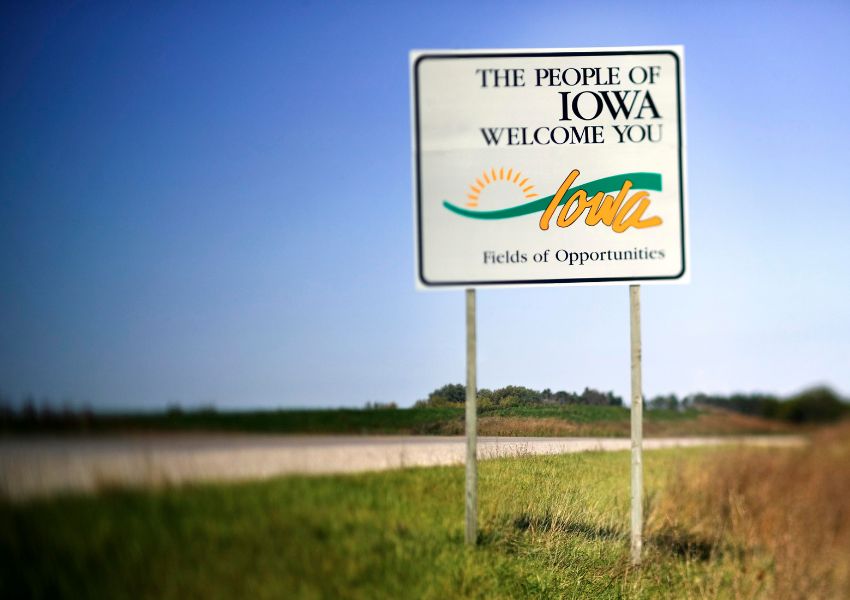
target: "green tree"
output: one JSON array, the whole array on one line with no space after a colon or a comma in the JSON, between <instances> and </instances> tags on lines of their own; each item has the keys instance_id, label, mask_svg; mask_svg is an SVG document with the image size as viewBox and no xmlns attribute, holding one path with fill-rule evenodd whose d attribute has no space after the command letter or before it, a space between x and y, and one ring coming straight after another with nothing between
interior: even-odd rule
<instances>
[{"instance_id":1,"label":"green tree","mask_svg":"<svg viewBox=\"0 0 850 600\"><path fill-rule=\"evenodd\" d=\"M430 393L427 400L415 403L417 407L453 407L463 406L465 402L466 392L466 387L462 384L447 384Z\"/></svg>"},{"instance_id":2,"label":"green tree","mask_svg":"<svg viewBox=\"0 0 850 600\"><path fill-rule=\"evenodd\" d=\"M827 387L816 387L802 392L782 403L779 409L780 418L797 423L811 423L836 421L848 413L849 408L833 390Z\"/></svg>"}]
</instances>

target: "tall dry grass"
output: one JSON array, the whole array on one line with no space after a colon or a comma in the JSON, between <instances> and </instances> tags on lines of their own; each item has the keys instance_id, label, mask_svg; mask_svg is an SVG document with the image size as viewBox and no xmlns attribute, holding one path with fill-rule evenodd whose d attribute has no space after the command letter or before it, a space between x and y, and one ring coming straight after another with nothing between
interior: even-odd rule
<instances>
[{"instance_id":1,"label":"tall dry grass","mask_svg":"<svg viewBox=\"0 0 850 600\"><path fill-rule=\"evenodd\" d=\"M725 576L730 578L736 597L801 598L850 598L850 421L813 435L811 444L803 449L770 450L740 449L733 452L719 452L708 460L679 473L666 494L653 506L648 525L657 537L676 536L707 543L716 561L734 566Z\"/></svg>"},{"instance_id":2,"label":"tall dry grass","mask_svg":"<svg viewBox=\"0 0 850 600\"><path fill-rule=\"evenodd\" d=\"M786 423L715 409L709 409L695 418L655 421L647 420L644 424L644 434L648 437L761 434L794 432L800 430ZM630 435L630 420L577 422L561 418L520 416L485 416L479 417L478 434L484 436L595 436L626 437ZM446 435L463 435L464 423L459 419L444 425L439 433Z\"/></svg>"}]
</instances>

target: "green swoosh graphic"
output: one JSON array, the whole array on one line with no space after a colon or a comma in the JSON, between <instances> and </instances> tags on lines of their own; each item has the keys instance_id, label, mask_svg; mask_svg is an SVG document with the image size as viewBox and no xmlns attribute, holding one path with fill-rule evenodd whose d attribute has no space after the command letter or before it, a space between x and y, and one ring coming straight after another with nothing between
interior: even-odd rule
<instances>
[{"instance_id":1,"label":"green swoosh graphic","mask_svg":"<svg viewBox=\"0 0 850 600\"><path fill-rule=\"evenodd\" d=\"M590 196L600 192L607 193L621 189L626 180L630 180L634 189L662 191L662 178L660 173L640 172L634 172L610 176L572 187L566 192L560 202L559 206L565 203L575 191L582 189ZM491 220L511 218L543 211L554 198L554 194L547 197L509 208L489 211L470 210L453 204L447 201L443 202L444 207L455 213L468 218Z\"/></svg>"}]
</instances>

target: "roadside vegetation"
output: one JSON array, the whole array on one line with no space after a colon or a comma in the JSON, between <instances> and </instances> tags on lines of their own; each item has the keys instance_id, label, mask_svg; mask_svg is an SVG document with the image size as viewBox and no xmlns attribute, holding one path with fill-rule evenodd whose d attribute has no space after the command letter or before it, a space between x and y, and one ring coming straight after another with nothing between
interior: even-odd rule
<instances>
[{"instance_id":1,"label":"roadside vegetation","mask_svg":"<svg viewBox=\"0 0 850 600\"><path fill-rule=\"evenodd\" d=\"M677 472L651 510L650 530L663 531L671 539L694 538L706 543L711 561L730 561L738 567L728 571L723 586L735 596L794 599L831 598L850 598L850 511L846 502L850 495L850 422L820 430L806 448L768 452L742 448L730 455L724 453L677 465Z\"/></svg>"},{"instance_id":2,"label":"roadside vegetation","mask_svg":"<svg viewBox=\"0 0 850 600\"><path fill-rule=\"evenodd\" d=\"M189 410L174 406L161 413L107 414L67 407L57 408L47 400L25 399L18 408L0 398L0 434L145 432L156 431L210 431L297 434L399 434L458 435L464 432L465 387L460 384L448 384L437 389L408 409L397 408L395 404L368 404L364 409L344 409L220 411L212 407ZM848 414L850 405L828 388L813 388L787 399L755 394L723 397L698 394L682 398L671 395L646 398L645 431L648 436L751 434L796 431L798 427L833 422ZM479 389L479 434L484 435L515 436L629 436L629 410L615 394L587 388L581 393L545 390L539 391L520 386L508 386L497 390Z\"/></svg>"},{"instance_id":3,"label":"roadside vegetation","mask_svg":"<svg viewBox=\"0 0 850 600\"><path fill-rule=\"evenodd\" d=\"M835 422L850 413L850 403L828 387L817 386L786 398L770 394L734 394L730 396L712 395L702 393L692 394L681 398L674 394L662 395L643 399L649 411L669 411L686 412L692 409L711 407L750 416L792 423L822 423ZM520 386L509 386L496 390L478 389L478 404L483 413L495 408L522 407L604 406L623 407L623 399L612 392L603 392L587 387L581 394L564 391L553 392L550 388L540 391ZM442 407L463 406L465 402L465 387L461 384L448 384L431 392L427 399L418 401L416 407Z\"/></svg>"},{"instance_id":4,"label":"roadside vegetation","mask_svg":"<svg viewBox=\"0 0 850 600\"><path fill-rule=\"evenodd\" d=\"M480 540L475 550L463 545L463 467L425 468L349 476L311 478L295 477L235 485L203 485L142 491L104 490L98 497L69 496L20 504L0 503L0 597L75 598L495 598L850 598L850 515L845 508L850 492L850 425L818 432L809 448L780 450L716 448L648 452L645 457L647 528L643 568L633 568L628 561L629 453L590 453L554 456L521 456L480 463Z\"/></svg>"}]
</instances>

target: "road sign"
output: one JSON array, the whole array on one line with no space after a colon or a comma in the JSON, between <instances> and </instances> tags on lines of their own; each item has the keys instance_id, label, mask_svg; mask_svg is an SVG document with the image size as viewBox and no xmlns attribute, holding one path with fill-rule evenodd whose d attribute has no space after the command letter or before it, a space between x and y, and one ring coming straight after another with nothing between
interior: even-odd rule
<instances>
[{"instance_id":1,"label":"road sign","mask_svg":"<svg viewBox=\"0 0 850 600\"><path fill-rule=\"evenodd\" d=\"M417 268L417 284L422 287L466 287L565 284L684 283L687 279L683 51L681 47L537 50L423 51L411 53Z\"/></svg>"}]
</instances>

